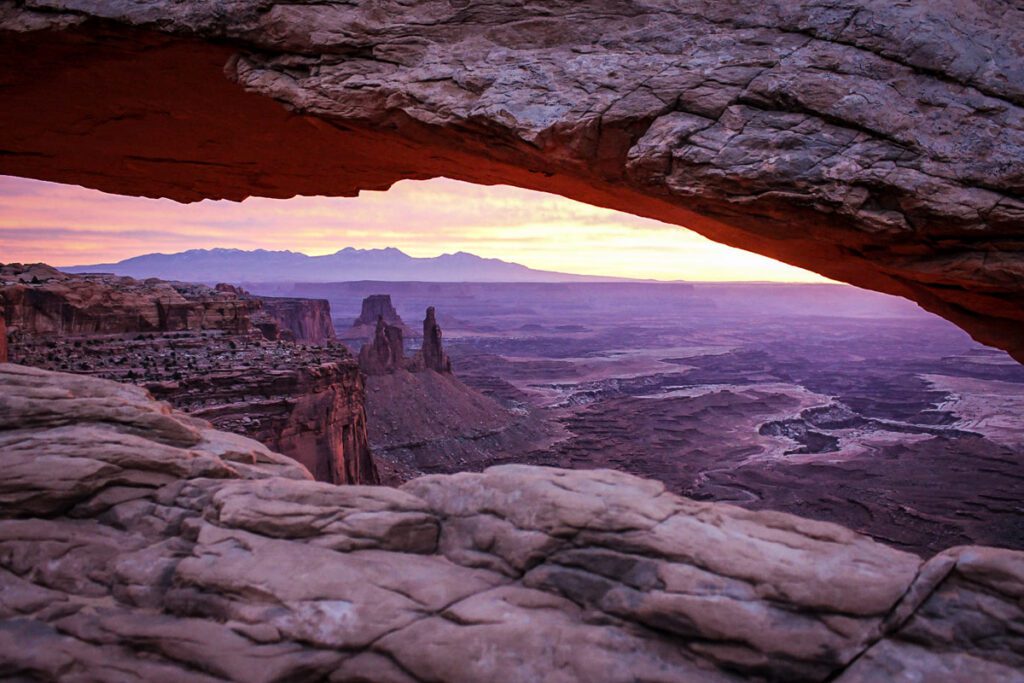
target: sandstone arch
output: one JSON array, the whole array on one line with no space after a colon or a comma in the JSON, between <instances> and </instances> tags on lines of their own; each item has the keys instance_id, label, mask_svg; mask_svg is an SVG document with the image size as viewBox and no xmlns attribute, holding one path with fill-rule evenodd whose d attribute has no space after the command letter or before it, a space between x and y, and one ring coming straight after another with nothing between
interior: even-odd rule
<instances>
[{"instance_id":1,"label":"sandstone arch","mask_svg":"<svg viewBox=\"0 0 1024 683\"><path fill-rule=\"evenodd\" d=\"M948 0L901 4L860 0L743 3L736 0L441 1L344 4L111 2L92 0L0 1L0 172L79 184L119 193L184 200L306 194L348 195L404 179L446 176L479 183L506 183L546 191L686 226L719 241L760 253L857 285L905 296L962 326L978 339L1024 358L1024 48L1024 10L1009 0Z\"/></svg>"}]
</instances>

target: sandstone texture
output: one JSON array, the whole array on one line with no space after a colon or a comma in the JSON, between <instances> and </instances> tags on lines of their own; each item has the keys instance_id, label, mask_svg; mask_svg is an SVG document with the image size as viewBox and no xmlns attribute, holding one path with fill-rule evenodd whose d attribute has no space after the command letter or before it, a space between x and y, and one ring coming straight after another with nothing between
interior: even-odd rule
<instances>
[{"instance_id":1,"label":"sandstone texture","mask_svg":"<svg viewBox=\"0 0 1024 683\"><path fill-rule=\"evenodd\" d=\"M209 424L152 401L140 387L6 364L0 366L0 460L7 475L0 481L0 675L12 680L235 681L509 681L841 681L1021 681L1024 553L979 547L954 548L926 562L832 524L680 498L657 483L621 473L504 465L479 473L421 477L399 489L314 483L302 467L246 438L214 431Z\"/></svg>"},{"instance_id":2,"label":"sandstone texture","mask_svg":"<svg viewBox=\"0 0 1024 683\"><path fill-rule=\"evenodd\" d=\"M157 398L165 400L195 416L208 420L219 428L246 435L302 463L318 481L339 484L372 484L377 482L377 474L368 443L363 380L355 361L343 355L341 360L308 359L285 368L256 366L247 366L214 373L196 373L177 381L150 382L145 385Z\"/></svg>"},{"instance_id":3,"label":"sandstone texture","mask_svg":"<svg viewBox=\"0 0 1024 683\"><path fill-rule=\"evenodd\" d=\"M321 300L258 298L239 288L221 283L214 289L199 285L108 276L68 275L42 265L25 267L13 265L0 268L0 302L6 301L12 332L11 359L21 364L75 372L139 384L176 407L211 421L217 428L248 436L301 462L319 481L337 484L375 484L378 479L367 436L363 378L347 347L333 340L328 302ZM296 343L320 338L321 344Z\"/></svg>"},{"instance_id":4,"label":"sandstone texture","mask_svg":"<svg viewBox=\"0 0 1024 683\"><path fill-rule=\"evenodd\" d=\"M286 333L285 338L302 343L311 344L325 344L336 338L331 316L330 305L325 299L312 299L258 296L263 313L277 323L280 330Z\"/></svg>"},{"instance_id":5,"label":"sandstone texture","mask_svg":"<svg viewBox=\"0 0 1024 683\"><path fill-rule=\"evenodd\" d=\"M434 307L430 305L427 309L423 324L423 333L421 349L412 360L412 370L431 370L441 373L452 373L452 367L450 359L444 351L442 344L442 331L436 320Z\"/></svg>"},{"instance_id":6,"label":"sandstone texture","mask_svg":"<svg viewBox=\"0 0 1024 683\"><path fill-rule=\"evenodd\" d=\"M404 354L404 325L399 318L396 325L389 322L386 316L387 310L378 314L374 333L371 339L362 345L359 355L360 368L368 375L379 375L404 370L416 373L429 370L440 373L452 374L451 360L443 350L442 341L442 331L436 320L435 308L431 306L426 309L421 340L421 348L407 361ZM367 312L367 304L377 297L368 297L364 302L364 316ZM361 317L351 329L355 330L362 328ZM391 306L389 295L386 299L387 309ZM376 311L380 307L370 307L370 313ZM397 313L393 313L392 320L397 318Z\"/></svg>"},{"instance_id":7,"label":"sandstone texture","mask_svg":"<svg viewBox=\"0 0 1024 683\"><path fill-rule=\"evenodd\" d=\"M0 267L0 294L9 335L16 337L62 336L184 331L189 330L216 330L232 333L243 333L251 330L251 316L261 307L257 301L239 296L236 292L218 290L196 284L134 279L109 275L68 275L44 264L25 265L10 264Z\"/></svg>"},{"instance_id":8,"label":"sandstone texture","mask_svg":"<svg viewBox=\"0 0 1024 683\"><path fill-rule=\"evenodd\" d=\"M503 183L547 191L692 228L714 240L761 253L857 285L909 297L988 342L1024 358L1024 274L1021 255L1024 230L1024 69L1024 12L1009 0L939 0L925 4L845 0L829 1L590 0L567 2L243 3L5 0L0 6L5 106L0 118L0 172L81 184L113 192L192 200L304 194L347 195L387 187L399 179L443 176L486 184Z\"/></svg>"},{"instance_id":9,"label":"sandstone texture","mask_svg":"<svg viewBox=\"0 0 1024 683\"><path fill-rule=\"evenodd\" d=\"M373 338L364 344L359 353L359 364L362 371L368 375L377 375L393 372L406 367L406 360L404 354L404 341L402 327L385 322L384 317L380 316L377 321Z\"/></svg>"},{"instance_id":10,"label":"sandstone texture","mask_svg":"<svg viewBox=\"0 0 1024 683\"><path fill-rule=\"evenodd\" d=\"M360 314L342 336L347 340L363 342L374 337L377 333L380 320L388 326L397 328L400 334L404 336L412 336L412 330L406 326L392 303L391 296L386 294L371 294L362 300Z\"/></svg>"}]
</instances>

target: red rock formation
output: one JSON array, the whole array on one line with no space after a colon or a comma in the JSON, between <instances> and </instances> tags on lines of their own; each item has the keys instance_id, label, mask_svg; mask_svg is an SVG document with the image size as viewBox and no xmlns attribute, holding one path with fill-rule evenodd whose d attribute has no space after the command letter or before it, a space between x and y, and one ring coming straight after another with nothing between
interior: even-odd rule
<instances>
[{"instance_id":1,"label":"red rock formation","mask_svg":"<svg viewBox=\"0 0 1024 683\"><path fill-rule=\"evenodd\" d=\"M368 444L362 376L348 349L337 342L311 346L265 340L292 337L287 324L310 336L323 336L322 323L331 320L326 300L302 306L297 299L285 299L282 308L271 304L271 312L287 311L291 317L283 323L266 311L261 299L228 284L216 287L101 275L68 275L42 265L25 267L18 264L0 267L0 303L12 321L13 343L9 354L15 362L51 369L61 369L145 385L158 397L194 414L203 415L222 428L250 436L306 465L318 480L341 484L372 484L378 480Z\"/></svg>"},{"instance_id":2,"label":"red rock formation","mask_svg":"<svg viewBox=\"0 0 1024 683\"><path fill-rule=\"evenodd\" d=\"M69 275L42 264L29 265L9 264L0 268L0 296L6 309L6 319L12 335L75 335L212 330L238 334L251 330L250 316L259 308L259 303L201 285L150 280L141 281L110 275Z\"/></svg>"},{"instance_id":3,"label":"red rock formation","mask_svg":"<svg viewBox=\"0 0 1024 683\"><path fill-rule=\"evenodd\" d=\"M29 4L6 1L0 14L0 78L7 86L0 118L0 172L75 183L110 191L192 201L209 197L352 195L363 189L384 189L399 179L443 176L487 184L504 183L537 189L686 226L719 241L763 254L861 286L905 296L963 326L977 338L1024 357L1024 291L1020 239L1024 216L1024 80L1019 69L1024 16L1010 5L969 0L928 5L839 0L827 6L808 0L650 2L474 5L440 2L410 3L380 11L377 5L133 3L39 1Z\"/></svg>"},{"instance_id":4,"label":"red rock formation","mask_svg":"<svg viewBox=\"0 0 1024 683\"><path fill-rule=\"evenodd\" d=\"M378 477L368 443L364 405L365 393L362 377L355 362L348 360L301 367L287 371L264 367L248 367L213 373L199 373L178 381L147 383L147 387L154 396L226 430L246 435L302 463L317 480L337 484L376 484Z\"/></svg>"},{"instance_id":5,"label":"red rock formation","mask_svg":"<svg viewBox=\"0 0 1024 683\"><path fill-rule=\"evenodd\" d=\"M442 336L442 331L435 318L435 308L432 306L427 308L423 326L423 337L421 349L414 362L419 367L442 373L451 373L452 369L449 357L444 353L441 340Z\"/></svg>"},{"instance_id":6,"label":"red rock formation","mask_svg":"<svg viewBox=\"0 0 1024 683\"><path fill-rule=\"evenodd\" d=\"M364 344L359 353L359 365L362 371L368 375L376 375L389 373L405 368L404 345L402 329L398 326L387 324L382 316L377 319L375 334L372 340Z\"/></svg>"},{"instance_id":7,"label":"red rock formation","mask_svg":"<svg viewBox=\"0 0 1024 683\"><path fill-rule=\"evenodd\" d=\"M324 344L336 338L332 321L329 301L322 299L310 299L260 296L256 297L262 304L262 310L271 318L277 322L280 330L287 332L294 341L309 344Z\"/></svg>"},{"instance_id":8,"label":"red rock formation","mask_svg":"<svg viewBox=\"0 0 1024 683\"><path fill-rule=\"evenodd\" d=\"M374 294L365 297L362 302L361 315L355 319L351 327L342 333L342 338L353 342L357 341L364 342L374 337L378 331L378 321L382 320L389 327L396 327L402 336L411 335L411 331L402 320L392 303L390 295L384 294Z\"/></svg>"},{"instance_id":9,"label":"red rock formation","mask_svg":"<svg viewBox=\"0 0 1024 683\"><path fill-rule=\"evenodd\" d=\"M252 316L254 325L261 331L268 340L294 341L309 344L324 344L335 339L329 301L322 299L257 296L240 287L224 283L220 283L215 286L215 291L227 293L255 302L258 309Z\"/></svg>"},{"instance_id":10,"label":"red rock formation","mask_svg":"<svg viewBox=\"0 0 1024 683\"><path fill-rule=\"evenodd\" d=\"M390 295L384 294L369 295L363 299L361 313L359 317L353 322L353 327L364 325L376 325L381 318L385 323L393 325L404 326L404 324L392 303Z\"/></svg>"}]
</instances>

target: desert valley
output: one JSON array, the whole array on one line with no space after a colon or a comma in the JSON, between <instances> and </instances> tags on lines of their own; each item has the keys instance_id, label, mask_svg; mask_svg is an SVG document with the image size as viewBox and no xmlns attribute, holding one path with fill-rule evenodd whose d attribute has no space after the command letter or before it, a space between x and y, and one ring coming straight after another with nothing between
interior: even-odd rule
<instances>
[{"instance_id":1,"label":"desert valley","mask_svg":"<svg viewBox=\"0 0 1024 683\"><path fill-rule=\"evenodd\" d=\"M526 465L577 470L586 478L555 483L574 497L612 475L587 472L615 471L644 477L614 482L627 507L637 505L635 485L664 484L651 492L835 522L892 547L948 564L950 547L981 544L1024 549L1020 490L1024 475L1024 368L1000 351L978 345L959 329L899 299L839 285L618 282L414 282L406 281L189 283L33 265L0 265L6 359L23 366L138 385L182 411L172 432L191 429L196 417L235 435L203 436L197 445L234 474L192 466L197 484L149 502L153 483L165 491L176 469L126 459L124 439L149 432L146 403L88 383L72 389L73 413L111 433L113 452L81 442L75 466L60 488L32 467L33 451L63 458L66 420L46 406L51 376L6 372L5 412L49 430L1 443L17 476L0 485L5 500L40 513L111 524L126 538L86 542L91 554L80 557L53 537L49 574L39 576L53 596L78 591L65 582L81 567L98 582L129 580L139 607L168 599L146 587L145 572L175 565L202 546L174 548L173 535L195 501L212 500L222 521L273 538L307 534L310 522L328 549L424 553L442 551L457 562L516 577L524 571L516 550L525 540L502 539L502 525L575 502L551 499L543 479L514 469ZM527 572L529 591L541 588L594 607L598 595L574 566L633 585L633 567L650 549L636 555L570 555ZM849 655L812 658L755 641L737 630L764 664L715 653L710 660L755 680L817 680ZM262 479L269 476L311 478L357 497L280 486L252 494L215 483L224 476ZM801 554L827 552L834 530L794 527L788 541ZM140 556L105 580L91 557L124 542ZM280 672L261 678L244 661L222 669L229 678L293 680L307 659L279 659ZM351 681L392 680L392 654L374 665L332 663ZM429 475L486 472L463 493L430 493ZM283 564L272 559L261 579L196 577L234 592L277 575ZM437 531L436 521L481 495L463 530ZM651 653L635 653L643 638L614 656L625 673L651 665ZM152 629L130 611L112 613L103 629ZM432 513L393 487L426 496L456 496ZM873 559L886 574L913 554ZM384 587L420 604L415 579L404 587ZM958 601L929 579L914 591L939 590L940 601ZM323 629L334 617L318 611L303 618ZM679 675L694 676L689 664L659 662ZM344 579L336 588L348 603L355 588ZM90 657L88 635L70 656ZM480 514L498 514L498 529L482 521ZM540 495L515 513L515 499ZM856 674L874 678L878 663Z\"/></svg>"},{"instance_id":2,"label":"desert valley","mask_svg":"<svg viewBox=\"0 0 1024 683\"><path fill-rule=\"evenodd\" d=\"M787 512L838 523L922 556L970 542L1024 548L1020 494L1024 479L1024 368L1002 352L976 344L955 327L899 299L838 285L599 282L244 282L189 286L104 275L70 275L40 266L5 269L11 361L137 383L162 400L296 458L323 482L400 484L423 474L480 471L491 465L517 463L580 469L611 468L664 482L670 491L692 498ZM155 319L163 289L192 301L203 313ZM443 328L444 342L422 343L435 327Z\"/></svg>"}]
</instances>

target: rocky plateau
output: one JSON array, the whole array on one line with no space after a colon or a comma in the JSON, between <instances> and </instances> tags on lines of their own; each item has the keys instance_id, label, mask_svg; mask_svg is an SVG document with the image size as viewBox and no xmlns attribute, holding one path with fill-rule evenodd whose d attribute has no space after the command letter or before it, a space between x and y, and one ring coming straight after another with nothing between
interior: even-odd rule
<instances>
[{"instance_id":1,"label":"rocky plateau","mask_svg":"<svg viewBox=\"0 0 1024 683\"><path fill-rule=\"evenodd\" d=\"M515 683L542 681L826 681L842 683L895 680L1022 682L1024 553L981 547L952 548L925 561L835 525L675 496L658 483L619 473L502 465L479 473L423 476L400 487L336 487L314 481L300 464L244 437L217 431L206 422L153 401L143 388L4 363L0 368L0 462L0 675L11 681L338 681L367 683L500 680Z\"/></svg>"},{"instance_id":2,"label":"rocky plateau","mask_svg":"<svg viewBox=\"0 0 1024 683\"><path fill-rule=\"evenodd\" d=\"M347 347L335 340L327 301L257 297L230 285L207 286L101 275L69 275L46 266L9 264L0 268L0 302L10 335L10 360L26 365L87 374L143 385L162 400L207 419L220 428L251 437L301 462L318 480L333 483L376 483L377 476L367 438L363 378Z\"/></svg>"}]
</instances>

